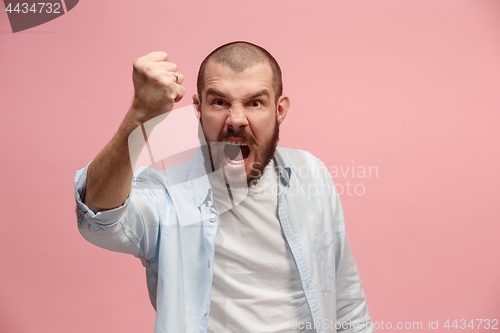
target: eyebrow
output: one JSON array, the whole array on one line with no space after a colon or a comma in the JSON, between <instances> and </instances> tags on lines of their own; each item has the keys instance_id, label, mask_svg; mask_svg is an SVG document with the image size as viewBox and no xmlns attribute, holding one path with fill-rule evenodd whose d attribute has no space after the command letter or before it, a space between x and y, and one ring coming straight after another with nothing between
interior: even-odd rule
<instances>
[{"instance_id":1,"label":"eyebrow","mask_svg":"<svg viewBox=\"0 0 500 333\"><path fill-rule=\"evenodd\" d=\"M220 97L226 99L226 96L222 93L217 91L217 90L210 88L209 88L206 93L207 98L210 95L215 95ZM269 97L270 96L268 91L267 89L263 89L249 98L249 99L253 99L258 97L261 96L265 96Z\"/></svg>"},{"instance_id":2,"label":"eyebrow","mask_svg":"<svg viewBox=\"0 0 500 333\"><path fill-rule=\"evenodd\" d=\"M215 90L216 89L209 88L206 93L207 98L210 95L214 95L224 98L226 98L223 94Z\"/></svg>"},{"instance_id":3,"label":"eyebrow","mask_svg":"<svg viewBox=\"0 0 500 333\"><path fill-rule=\"evenodd\" d=\"M267 89L264 89L262 90L249 98L249 99L253 99L258 97L261 96L265 96L269 97L269 93Z\"/></svg>"}]
</instances>

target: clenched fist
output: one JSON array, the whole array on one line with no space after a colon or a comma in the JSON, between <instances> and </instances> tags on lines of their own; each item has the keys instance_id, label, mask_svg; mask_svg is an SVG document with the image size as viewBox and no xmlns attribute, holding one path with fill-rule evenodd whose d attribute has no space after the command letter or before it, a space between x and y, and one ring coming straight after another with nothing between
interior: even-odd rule
<instances>
[{"instance_id":1,"label":"clenched fist","mask_svg":"<svg viewBox=\"0 0 500 333\"><path fill-rule=\"evenodd\" d=\"M181 100L185 93L185 88L181 86L183 79L183 75L177 72L177 65L167 61L168 55L164 52L159 51L150 53L135 60L133 66L133 80L135 92L132 108L137 120L143 123L153 118L166 113L172 110L175 103Z\"/></svg>"}]
</instances>

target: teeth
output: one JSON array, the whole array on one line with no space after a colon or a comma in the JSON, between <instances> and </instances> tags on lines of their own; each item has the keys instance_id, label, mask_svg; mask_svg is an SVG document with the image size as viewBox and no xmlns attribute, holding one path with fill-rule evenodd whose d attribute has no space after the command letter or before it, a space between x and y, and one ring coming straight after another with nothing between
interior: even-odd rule
<instances>
[{"instance_id":1,"label":"teeth","mask_svg":"<svg viewBox=\"0 0 500 333\"><path fill-rule=\"evenodd\" d=\"M237 160L233 160L226 156L227 159L231 164L236 165L243 164L245 162L246 158L245 159ZM242 156L240 152L237 157L238 158L242 158Z\"/></svg>"},{"instance_id":2,"label":"teeth","mask_svg":"<svg viewBox=\"0 0 500 333\"><path fill-rule=\"evenodd\" d=\"M247 146L247 144L243 142L227 141L226 144L228 144L240 146Z\"/></svg>"},{"instance_id":3,"label":"teeth","mask_svg":"<svg viewBox=\"0 0 500 333\"><path fill-rule=\"evenodd\" d=\"M244 163L246 159L237 161L232 160L228 158L228 160L231 164L235 165L242 164Z\"/></svg>"}]
</instances>

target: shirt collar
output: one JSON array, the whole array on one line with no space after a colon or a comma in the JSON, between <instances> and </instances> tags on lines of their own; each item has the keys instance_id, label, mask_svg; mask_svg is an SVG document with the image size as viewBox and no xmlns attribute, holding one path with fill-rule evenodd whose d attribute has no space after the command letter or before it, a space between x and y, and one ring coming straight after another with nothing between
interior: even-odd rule
<instances>
[{"instance_id":1,"label":"shirt collar","mask_svg":"<svg viewBox=\"0 0 500 333\"><path fill-rule=\"evenodd\" d=\"M281 182L287 187L288 187L290 183L291 173L291 168L287 166L286 165L281 155L278 150L279 149L276 149L274 157L275 163L275 168Z\"/></svg>"}]
</instances>

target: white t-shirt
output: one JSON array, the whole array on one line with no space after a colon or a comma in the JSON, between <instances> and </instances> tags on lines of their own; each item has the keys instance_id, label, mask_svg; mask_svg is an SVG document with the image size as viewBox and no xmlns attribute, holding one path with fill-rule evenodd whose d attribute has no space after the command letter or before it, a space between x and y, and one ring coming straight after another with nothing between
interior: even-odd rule
<instances>
[{"instance_id":1,"label":"white t-shirt","mask_svg":"<svg viewBox=\"0 0 500 333\"><path fill-rule=\"evenodd\" d=\"M273 160L266 168L264 174L257 184L249 188L248 196L235 208L220 214L218 230L215 239L215 252L210 312L208 327L208 333L241 332L263 333L294 332L306 332L305 330L291 329L293 323L312 323L311 313L305 297L296 265L281 229L277 213L277 178ZM214 190L214 204L220 203Z\"/></svg>"}]
</instances>

